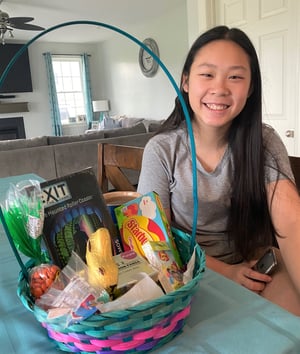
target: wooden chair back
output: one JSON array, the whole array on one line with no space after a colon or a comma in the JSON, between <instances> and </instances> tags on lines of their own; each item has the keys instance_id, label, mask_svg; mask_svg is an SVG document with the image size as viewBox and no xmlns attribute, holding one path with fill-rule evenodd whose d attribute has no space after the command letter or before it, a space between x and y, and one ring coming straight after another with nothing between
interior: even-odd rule
<instances>
[{"instance_id":1,"label":"wooden chair back","mask_svg":"<svg viewBox=\"0 0 300 354\"><path fill-rule=\"evenodd\" d=\"M293 156L289 156L289 158L293 174L294 174L296 185L297 186L299 193L300 191L300 157Z\"/></svg>"},{"instance_id":2,"label":"wooden chair back","mask_svg":"<svg viewBox=\"0 0 300 354\"><path fill-rule=\"evenodd\" d=\"M139 171L141 170L144 147L140 147L105 143L98 143L98 183L103 193L108 192L109 182L116 191L136 191L136 186L132 184L128 178L124 173L124 170L132 170Z\"/></svg>"}]
</instances>

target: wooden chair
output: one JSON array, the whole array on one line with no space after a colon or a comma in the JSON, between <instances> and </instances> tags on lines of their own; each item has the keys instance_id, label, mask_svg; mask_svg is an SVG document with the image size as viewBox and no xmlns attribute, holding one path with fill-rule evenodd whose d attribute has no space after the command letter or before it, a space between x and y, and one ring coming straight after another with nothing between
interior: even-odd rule
<instances>
[{"instance_id":1,"label":"wooden chair","mask_svg":"<svg viewBox=\"0 0 300 354\"><path fill-rule=\"evenodd\" d=\"M136 191L136 186L132 184L128 178L124 173L127 170L135 170L137 173L141 170L142 160L144 149L143 147L120 145L105 143L98 143L98 183L103 193L107 192L109 188L109 181L115 190L120 191Z\"/></svg>"},{"instance_id":2,"label":"wooden chair","mask_svg":"<svg viewBox=\"0 0 300 354\"><path fill-rule=\"evenodd\" d=\"M296 185L300 193L300 157L293 156L289 156L289 158L291 166L295 179Z\"/></svg>"}]
</instances>

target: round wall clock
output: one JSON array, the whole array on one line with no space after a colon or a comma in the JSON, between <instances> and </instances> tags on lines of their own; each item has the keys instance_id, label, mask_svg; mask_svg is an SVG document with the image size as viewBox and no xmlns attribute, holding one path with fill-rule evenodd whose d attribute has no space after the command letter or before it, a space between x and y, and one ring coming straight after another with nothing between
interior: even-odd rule
<instances>
[{"instance_id":1,"label":"round wall clock","mask_svg":"<svg viewBox=\"0 0 300 354\"><path fill-rule=\"evenodd\" d=\"M153 77L156 73L158 69L159 65L149 53L141 47L139 53L139 63L142 73L147 77ZM154 39L150 38L146 38L143 42L158 58L159 56L159 51L158 46Z\"/></svg>"}]
</instances>

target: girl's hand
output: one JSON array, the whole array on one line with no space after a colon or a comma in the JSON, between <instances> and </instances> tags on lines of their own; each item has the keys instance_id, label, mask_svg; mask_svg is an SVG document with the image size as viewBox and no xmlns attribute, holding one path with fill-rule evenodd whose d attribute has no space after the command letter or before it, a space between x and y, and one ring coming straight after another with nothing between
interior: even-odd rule
<instances>
[{"instance_id":1,"label":"girl's hand","mask_svg":"<svg viewBox=\"0 0 300 354\"><path fill-rule=\"evenodd\" d=\"M272 277L268 275L260 273L250 268L255 262L248 263L244 262L242 263L229 266L227 270L227 277L243 286L252 291L256 293L260 293L265 289L266 285L272 281Z\"/></svg>"},{"instance_id":2,"label":"girl's hand","mask_svg":"<svg viewBox=\"0 0 300 354\"><path fill-rule=\"evenodd\" d=\"M211 256L207 255L206 258L206 263L207 267L219 273L237 283L241 285L254 292L259 293L263 291L268 283L272 281L272 278L268 275L262 274L250 268L256 263L256 261L246 262L241 263L232 265L225 263Z\"/></svg>"}]
</instances>

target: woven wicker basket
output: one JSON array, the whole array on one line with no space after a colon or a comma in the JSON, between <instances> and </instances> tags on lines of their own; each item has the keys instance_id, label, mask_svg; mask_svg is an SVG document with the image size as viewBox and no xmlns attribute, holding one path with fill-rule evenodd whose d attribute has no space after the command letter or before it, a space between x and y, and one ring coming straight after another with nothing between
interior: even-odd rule
<instances>
[{"instance_id":1,"label":"woven wicker basket","mask_svg":"<svg viewBox=\"0 0 300 354\"><path fill-rule=\"evenodd\" d=\"M22 272L20 273L18 287L18 294L26 308L33 312L38 321L47 329L49 337L53 340L62 351L104 354L121 353L144 353L158 348L171 340L181 331L190 312L191 300L205 269L205 254L196 244L196 262L194 274L192 281L175 291L152 301L124 310L110 312L103 314L96 314L81 322L65 328L59 320L48 320L46 312L35 305L30 293L28 284ZM178 249L184 262L188 261L191 255L190 246L190 235L176 229L172 229ZM33 266L30 261L25 265L28 269Z\"/></svg>"}]
</instances>

